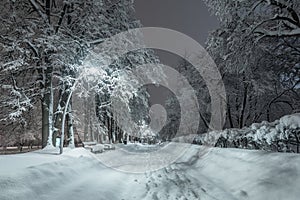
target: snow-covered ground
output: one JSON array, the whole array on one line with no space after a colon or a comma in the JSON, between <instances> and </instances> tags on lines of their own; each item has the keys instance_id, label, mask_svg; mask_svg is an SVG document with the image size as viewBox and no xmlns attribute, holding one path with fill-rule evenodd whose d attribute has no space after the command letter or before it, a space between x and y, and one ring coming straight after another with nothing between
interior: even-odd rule
<instances>
[{"instance_id":1,"label":"snow-covered ground","mask_svg":"<svg viewBox=\"0 0 300 200\"><path fill-rule=\"evenodd\" d=\"M237 149L230 149L208 148L200 146L185 144L170 143L164 146L162 152L177 145L184 150L181 157L172 164L156 171L141 173L126 173L107 167L99 161L109 159L122 161L130 160L136 156L133 146L122 147L117 146L116 150L108 151L101 154L93 154L82 148L66 151L62 156L46 153L41 151L16 155L0 156L0 200L7 200L27 199L34 200L83 200L112 200L173 199L184 199L241 200L245 199L254 200L298 200L300 196L300 156L295 154L275 153L269 153L261 151L252 151ZM151 157L151 163L156 163L155 157ZM142 154L146 154L143 146L137 147L144 150ZM130 149L130 153L126 153L126 148Z\"/></svg>"}]
</instances>

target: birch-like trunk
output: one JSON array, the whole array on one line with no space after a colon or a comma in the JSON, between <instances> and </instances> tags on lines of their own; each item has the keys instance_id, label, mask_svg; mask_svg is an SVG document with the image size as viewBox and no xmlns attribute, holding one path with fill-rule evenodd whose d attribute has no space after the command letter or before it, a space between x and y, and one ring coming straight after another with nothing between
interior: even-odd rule
<instances>
[{"instance_id":1,"label":"birch-like trunk","mask_svg":"<svg viewBox=\"0 0 300 200\"><path fill-rule=\"evenodd\" d=\"M73 148L75 148L74 135L73 120L72 107L72 103L70 102L68 106L68 138L69 144L68 142L68 147Z\"/></svg>"}]
</instances>

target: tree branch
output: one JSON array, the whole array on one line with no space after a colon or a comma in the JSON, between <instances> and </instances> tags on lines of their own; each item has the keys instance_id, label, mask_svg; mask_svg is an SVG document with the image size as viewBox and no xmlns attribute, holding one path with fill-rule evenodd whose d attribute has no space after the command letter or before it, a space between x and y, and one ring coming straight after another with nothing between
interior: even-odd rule
<instances>
[{"instance_id":1,"label":"tree branch","mask_svg":"<svg viewBox=\"0 0 300 200\"><path fill-rule=\"evenodd\" d=\"M259 30L255 31L254 32L254 33L262 35L264 37L277 37L281 38L290 37L296 37L294 36L299 37L300 35L300 28L296 28L298 29L295 29L291 31L268 31L264 29Z\"/></svg>"},{"instance_id":2,"label":"tree branch","mask_svg":"<svg viewBox=\"0 0 300 200\"><path fill-rule=\"evenodd\" d=\"M29 0L30 4L32 5L34 10L41 16L44 21L44 22L49 23L49 22L46 15L41 11L42 9L35 0Z\"/></svg>"}]
</instances>

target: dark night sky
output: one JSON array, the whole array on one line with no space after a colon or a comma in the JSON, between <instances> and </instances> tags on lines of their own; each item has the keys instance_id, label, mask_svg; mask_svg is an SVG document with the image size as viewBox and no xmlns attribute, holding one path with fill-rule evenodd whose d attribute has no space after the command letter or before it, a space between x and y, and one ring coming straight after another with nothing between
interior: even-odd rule
<instances>
[{"instance_id":1,"label":"dark night sky","mask_svg":"<svg viewBox=\"0 0 300 200\"><path fill-rule=\"evenodd\" d=\"M204 46L209 32L217 28L218 26L218 22L216 18L209 13L208 9L205 5L202 0L135 0L135 6L136 16L141 22L145 27L161 27L173 29L182 32L196 40L202 45ZM168 93L165 89L161 88L157 88L154 86L149 86L150 91L150 102L159 104L163 104L168 95ZM171 66L178 64L179 59L178 57L166 52L156 51L157 55L160 57L160 61L164 64Z\"/></svg>"},{"instance_id":2,"label":"dark night sky","mask_svg":"<svg viewBox=\"0 0 300 200\"><path fill-rule=\"evenodd\" d=\"M208 32L218 27L218 23L216 18L209 13L208 9L205 5L202 0L135 0L135 6L136 14L137 18L141 21L144 26L154 26L168 28L176 30L184 33L197 40L200 44L204 45L205 42L208 35Z\"/></svg>"}]
</instances>

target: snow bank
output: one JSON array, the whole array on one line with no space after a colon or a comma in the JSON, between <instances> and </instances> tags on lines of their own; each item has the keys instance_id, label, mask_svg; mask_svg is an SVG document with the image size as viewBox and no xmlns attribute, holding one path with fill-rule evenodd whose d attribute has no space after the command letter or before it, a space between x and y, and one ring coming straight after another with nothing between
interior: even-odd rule
<instances>
[{"instance_id":1,"label":"snow bank","mask_svg":"<svg viewBox=\"0 0 300 200\"><path fill-rule=\"evenodd\" d=\"M293 154L271 153L260 151L248 151L237 149L220 149L216 148L206 149L204 147L200 147L198 153L198 160L195 156L191 159L187 157L187 160L194 161L194 170L187 170L189 175L198 179L201 186L199 186L205 190L207 196L211 195L217 197L216 199L236 199L241 200L245 199L258 200L265 200L269 199L276 200L295 200L299 199L300 193L299 187L300 183L300 156ZM208 188L213 187L217 189L212 193ZM207 181L201 181L202 179Z\"/></svg>"},{"instance_id":2,"label":"snow bank","mask_svg":"<svg viewBox=\"0 0 300 200\"><path fill-rule=\"evenodd\" d=\"M295 154L276 153L272 153L260 151L248 151L240 149L230 149L210 148L203 146L192 146L182 157L173 164L164 169L151 174L150 180L147 184L149 191L144 199L166 199L219 200L298 200L300 195L299 185L300 183L300 156Z\"/></svg>"},{"instance_id":3,"label":"snow bank","mask_svg":"<svg viewBox=\"0 0 300 200\"><path fill-rule=\"evenodd\" d=\"M106 167L97 160L93 154L83 148L78 148L74 149L66 149L63 155L44 153L46 152L34 152L18 155L0 156L0 200L22 200L26 199L35 200L83 200L105 200L109 199L114 200L125 199L134 199L136 198L129 193L141 183L135 182L139 175L129 175L121 173ZM143 198L138 195L138 200ZM135 192L135 196L140 194Z\"/></svg>"},{"instance_id":4,"label":"snow bank","mask_svg":"<svg viewBox=\"0 0 300 200\"><path fill-rule=\"evenodd\" d=\"M245 127L242 129L229 129L222 131L215 131L205 134L198 136L194 139L194 143L220 147L246 148L249 149L259 149L272 151L285 152L295 152L300 153L300 113L296 113L296 114L285 116L280 119L273 122L272 123L264 121L261 123L257 123L253 124L249 127Z\"/></svg>"},{"instance_id":5,"label":"snow bank","mask_svg":"<svg viewBox=\"0 0 300 200\"><path fill-rule=\"evenodd\" d=\"M254 200L265 200L269 199L276 200L298 200L300 195L299 185L300 181L300 156L293 154L271 153L260 151L247 151L239 149L228 149L210 148L196 145L180 144L185 145L187 149L182 157L169 166L157 171L138 174L123 173L106 167L95 158L112 155L111 159L127 159L127 154L122 150L109 151L102 154L93 154L82 148L67 150L63 155L49 154L38 152L34 152L18 155L0 156L0 200L21 200L25 199L36 200L96 200L118 200L122 199L126 200L137 199L150 200L157 199L172 200L176 199L203 200L214 200L218 199L235 200L249 199ZM150 162L158 162L153 157Z\"/></svg>"}]
</instances>

